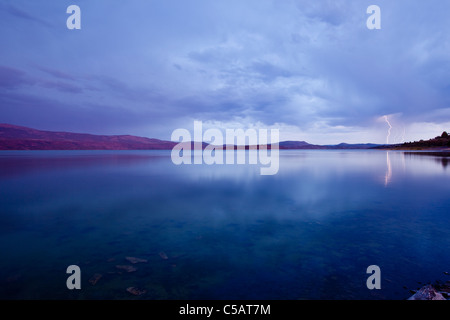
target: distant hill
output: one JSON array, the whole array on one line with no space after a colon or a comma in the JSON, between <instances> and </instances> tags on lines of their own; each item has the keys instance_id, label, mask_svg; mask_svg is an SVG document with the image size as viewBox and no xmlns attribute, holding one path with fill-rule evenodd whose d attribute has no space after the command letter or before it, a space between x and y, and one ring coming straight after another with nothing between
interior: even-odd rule
<instances>
[{"instance_id":1,"label":"distant hill","mask_svg":"<svg viewBox=\"0 0 450 320\"><path fill-rule=\"evenodd\" d=\"M421 150L444 149L450 149L450 137L445 130L441 135L431 139L427 140L423 140L411 142L407 142L402 144L389 145L379 146L375 148L402 150Z\"/></svg>"},{"instance_id":2,"label":"distant hill","mask_svg":"<svg viewBox=\"0 0 450 320\"><path fill-rule=\"evenodd\" d=\"M310 144L304 141L283 141L279 143L279 149L292 150L314 150L318 149L322 150L339 149L369 149L380 146L379 144L373 144L369 143L365 144L351 144L343 143L336 145L320 145ZM235 147L235 149L242 149L245 147ZM250 148L246 145L245 149L247 150ZM251 149L256 149L256 147L251 147ZM268 145L269 150L270 149L271 145Z\"/></svg>"},{"instance_id":3,"label":"distant hill","mask_svg":"<svg viewBox=\"0 0 450 320\"><path fill-rule=\"evenodd\" d=\"M310 144L304 141L284 141L279 143L279 149L326 149L323 146Z\"/></svg>"},{"instance_id":4,"label":"distant hill","mask_svg":"<svg viewBox=\"0 0 450 320\"><path fill-rule=\"evenodd\" d=\"M0 150L158 150L171 149L177 144L173 142L128 135L97 135L77 133L45 131L7 124L0 124Z\"/></svg>"},{"instance_id":5,"label":"distant hill","mask_svg":"<svg viewBox=\"0 0 450 320\"><path fill-rule=\"evenodd\" d=\"M80 133L62 132L46 131L8 124L0 124L0 150L170 150L178 143L176 142L129 135L97 135ZM379 145L371 144L349 144L343 143L336 145L326 145L326 146L310 144L304 141L283 141L279 143L279 149L341 149L368 149ZM249 146L235 147L235 149L249 149ZM202 148L205 148L208 144L202 142Z\"/></svg>"},{"instance_id":6,"label":"distant hill","mask_svg":"<svg viewBox=\"0 0 450 320\"><path fill-rule=\"evenodd\" d=\"M374 148L380 146L379 144L365 143L367 144L354 144L340 143L342 144L334 145L330 145L324 146L325 148L330 149L369 149Z\"/></svg>"},{"instance_id":7,"label":"distant hill","mask_svg":"<svg viewBox=\"0 0 450 320\"><path fill-rule=\"evenodd\" d=\"M341 143L337 145L318 145L310 144L306 142L302 141L287 141L279 143L279 148L282 149L369 149L380 146L379 144L373 144L369 143L363 144L355 144Z\"/></svg>"}]
</instances>

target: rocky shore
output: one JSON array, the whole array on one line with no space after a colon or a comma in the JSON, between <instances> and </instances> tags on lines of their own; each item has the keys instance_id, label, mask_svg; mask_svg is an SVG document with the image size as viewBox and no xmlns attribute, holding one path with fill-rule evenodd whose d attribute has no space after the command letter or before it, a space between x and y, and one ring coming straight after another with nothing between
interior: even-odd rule
<instances>
[{"instance_id":1,"label":"rocky shore","mask_svg":"<svg viewBox=\"0 0 450 320\"><path fill-rule=\"evenodd\" d=\"M426 285L421 288L410 297L409 296L408 300L450 300L450 281L446 281L445 283L441 283L437 280L435 283Z\"/></svg>"}]
</instances>

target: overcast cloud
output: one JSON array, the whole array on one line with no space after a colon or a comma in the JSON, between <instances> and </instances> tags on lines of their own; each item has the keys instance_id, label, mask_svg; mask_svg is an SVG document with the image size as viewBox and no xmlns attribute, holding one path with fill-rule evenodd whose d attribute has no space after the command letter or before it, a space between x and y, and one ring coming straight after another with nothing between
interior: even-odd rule
<instances>
[{"instance_id":1,"label":"overcast cloud","mask_svg":"<svg viewBox=\"0 0 450 320\"><path fill-rule=\"evenodd\" d=\"M450 2L433 0L348 1L262 0L136 0L124 1L104 0L14 1L0 1L0 122L29 126L39 129L76 131L103 134L129 134L168 139L174 129L182 127L192 130L193 120L202 120L207 126L254 128L280 128L281 140L305 140L311 143L368 142L385 143L388 126L382 117L387 114L393 125L391 142L431 138L450 128L450 21L447 16L450 11ZM66 25L66 8L73 3L79 5L82 13L81 30L67 30ZM368 30L366 9L371 3L381 7L381 30Z\"/></svg>"}]
</instances>

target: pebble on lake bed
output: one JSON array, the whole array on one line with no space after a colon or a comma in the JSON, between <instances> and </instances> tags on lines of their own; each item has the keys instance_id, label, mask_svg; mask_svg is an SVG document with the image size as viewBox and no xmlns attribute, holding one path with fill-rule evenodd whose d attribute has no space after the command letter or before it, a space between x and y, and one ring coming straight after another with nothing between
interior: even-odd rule
<instances>
[{"instance_id":1,"label":"pebble on lake bed","mask_svg":"<svg viewBox=\"0 0 450 320\"><path fill-rule=\"evenodd\" d=\"M142 259L134 257L125 257L125 259L129 261L129 262L133 264L140 263L144 263L149 262L145 259Z\"/></svg>"},{"instance_id":2,"label":"pebble on lake bed","mask_svg":"<svg viewBox=\"0 0 450 320\"><path fill-rule=\"evenodd\" d=\"M161 252L163 251L159 252L159 256L164 260L167 260L168 258L168 257L165 252Z\"/></svg>"},{"instance_id":3,"label":"pebble on lake bed","mask_svg":"<svg viewBox=\"0 0 450 320\"><path fill-rule=\"evenodd\" d=\"M146 293L146 290L141 289L134 287L128 287L126 290L131 294L136 295L134 296L139 296Z\"/></svg>"},{"instance_id":4,"label":"pebble on lake bed","mask_svg":"<svg viewBox=\"0 0 450 320\"><path fill-rule=\"evenodd\" d=\"M138 269L134 267L129 265L116 265L116 268L122 270L126 271L127 272L134 272Z\"/></svg>"},{"instance_id":5,"label":"pebble on lake bed","mask_svg":"<svg viewBox=\"0 0 450 320\"><path fill-rule=\"evenodd\" d=\"M102 274L97 273L95 274L89 279L89 283L92 285L94 285L99 281L102 276Z\"/></svg>"}]
</instances>

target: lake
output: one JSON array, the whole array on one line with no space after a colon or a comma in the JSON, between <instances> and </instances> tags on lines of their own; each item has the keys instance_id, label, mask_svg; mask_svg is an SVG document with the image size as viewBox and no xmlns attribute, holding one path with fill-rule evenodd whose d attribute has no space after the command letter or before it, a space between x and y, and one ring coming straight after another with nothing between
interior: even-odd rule
<instances>
[{"instance_id":1,"label":"lake","mask_svg":"<svg viewBox=\"0 0 450 320\"><path fill-rule=\"evenodd\" d=\"M260 175L260 165L173 165L169 151L1 151L0 159L0 299L163 299L407 299L411 294L410 289L416 289L429 282L450 280L445 273L450 271L450 170L446 158L407 154L399 151L365 150L280 150L279 173L269 176ZM66 285L68 265L78 265L81 270L81 290L69 290ZM381 271L381 289L369 290L366 285L369 265L378 265ZM127 291L129 287L140 288L142 294L136 296Z\"/></svg>"}]
</instances>

